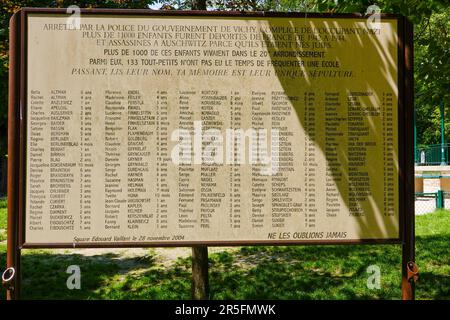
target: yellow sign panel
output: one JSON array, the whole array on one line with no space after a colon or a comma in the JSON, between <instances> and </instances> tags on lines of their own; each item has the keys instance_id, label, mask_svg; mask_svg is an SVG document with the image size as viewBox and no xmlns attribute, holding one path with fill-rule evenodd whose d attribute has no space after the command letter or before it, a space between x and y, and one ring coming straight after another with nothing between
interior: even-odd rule
<instances>
[{"instance_id":1,"label":"yellow sign panel","mask_svg":"<svg viewBox=\"0 0 450 320\"><path fill-rule=\"evenodd\" d=\"M29 244L95 245L101 243L184 243L331 242L399 238L398 87L398 55L397 20L368 21L364 19L344 18L145 16L82 14L80 19L61 15L29 14L27 25L27 129L25 241Z\"/></svg>"}]
</instances>

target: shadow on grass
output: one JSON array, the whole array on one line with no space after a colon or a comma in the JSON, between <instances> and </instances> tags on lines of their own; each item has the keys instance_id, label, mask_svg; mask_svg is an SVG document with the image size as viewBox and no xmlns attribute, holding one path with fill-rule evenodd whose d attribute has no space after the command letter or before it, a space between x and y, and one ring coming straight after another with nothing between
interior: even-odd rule
<instances>
[{"instance_id":1,"label":"shadow on grass","mask_svg":"<svg viewBox=\"0 0 450 320\"><path fill-rule=\"evenodd\" d=\"M400 283L401 249L399 245L362 245L358 246L300 246L278 247L243 247L210 255L210 282L212 299L397 299L401 298ZM105 254L89 257L76 254L57 254L42 250L27 252L23 258L23 298L30 299L190 299L191 258L180 258L167 268L157 263L153 252L144 258L124 258L115 254ZM420 279L417 285L417 299L450 299L450 235L445 235L417 237L417 261L421 271ZM82 290L68 290L66 286L67 277L66 270L68 265L80 265L82 274L81 281ZM370 289L366 286L369 275L366 270L371 265L380 266L381 276L381 289ZM3 265L5 259L4 250L0 250L0 263Z\"/></svg>"},{"instance_id":2,"label":"shadow on grass","mask_svg":"<svg viewBox=\"0 0 450 320\"><path fill-rule=\"evenodd\" d=\"M115 282L123 280L128 274L147 268L153 264L153 258L151 255L137 258L124 258L116 254L109 253L93 256L85 256L78 254L62 254L44 250L29 250L22 254L22 299L109 299L103 295L104 288L112 286ZM80 267L81 273L81 290L70 290L67 288L66 281L71 274L66 273L67 268L71 265L76 265ZM5 265L5 249L0 250L0 265ZM5 292L1 291L0 299L4 299Z\"/></svg>"},{"instance_id":3,"label":"shadow on grass","mask_svg":"<svg viewBox=\"0 0 450 320\"><path fill-rule=\"evenodd\" d=\"M223 263L225 272L211 273L212 290L213 298L222 299L357 299L382 298L394 298L400 282L400 278L391 266L400 263L399 251L397 247L351 246L322 246L320 247L260 247L242 248L237 256L239 258ZM382 286L380 290L369 290L366 285L368 275L366 271L367 267L373 264L379 265L381 270L391 274L387 274L386 281L382 281ZM229 277L230 273L240 276L238 282L235 275L233 281ZM227 255L227 253L222 253L218 255Z\"/></svg>"}]
</instances>

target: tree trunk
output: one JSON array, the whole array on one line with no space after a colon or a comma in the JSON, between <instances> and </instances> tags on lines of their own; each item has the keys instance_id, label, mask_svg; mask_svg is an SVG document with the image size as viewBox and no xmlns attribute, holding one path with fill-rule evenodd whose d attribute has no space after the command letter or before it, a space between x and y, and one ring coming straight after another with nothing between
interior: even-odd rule
<instances>
[{"instance_id":1,"label":"tree trunk","mask_svg":"<svg viewBox=\"0 0 450 320\"><path fill-rule=\"evenodd\" d=\"M209 291L208 268L208 250L207 246L193 246L192 249L192 288L191 286L192 294L192 299L197 300L209 300Z\"/></svg>"},{"instance_id":2,"label":"tree trunk","mask_svg":"<svg viewBox=\"0 0 450 320\"><path fill-rule=\"evenodd\" d=\"M208 268L208 250L207 246L193 246L192 249L192 299L199 300L207 300L209 297L209 291ZM206 0L192 0L192 10L206 10Z\"/></svg>"}]
</instances>

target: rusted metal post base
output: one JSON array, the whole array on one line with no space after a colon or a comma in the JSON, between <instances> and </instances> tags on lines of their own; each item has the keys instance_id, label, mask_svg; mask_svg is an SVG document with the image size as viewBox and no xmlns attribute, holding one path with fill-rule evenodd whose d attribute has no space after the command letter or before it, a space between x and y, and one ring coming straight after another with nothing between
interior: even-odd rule
<instances>
[{"instance_id":1,"label":"rusted metal post base","mask_svg":"<svg viewBox=\"0 0 450 320\"><path fill-rule=\"evenodd\" d=\"M208 267L208 250L207 246L196 246L192 248L192 299L197 300L209 300L209 290Z\"/></svg>"},{"instance_id":2,"label":"rusted metal post base","mask_svg":"<svg viewBox=\"0 0 450 320\"><path fill-rule=\"evenodd\" d=\"M403 263L402 264L402 282L401 286L402 292L402 300L414 300L415 298L415 282L408 278L408 270L407 272L408 267Z\"/></svg>"},{"instance_id":3,"label":"rusted metal post base","mask_svg":"<svg viewBox=\"0 0 450 320\"><path fill-rule=\"evenodd\" d=\"M12 264L15 266L10 266L5 270L1 276L2 278L2 284L6 291L6 300L20 300L20 262L21 254L20 250L17 250L10 253L9 251L7 254L7 260L14 261Z\"/></svg>"},{"instance_id":4,"label":"rusted metal post base","mask_svg":"<svg viewBox=\"0 0 450 320\"><path fill-rule=\"evenodd\" d=\"M405 300L414 300L415 298L415 283L417 282L419 275L419 271L417 265L412 261L410 261L403 266L404 270L402 276L402 299Z\"/></svg>"}]
</instances>

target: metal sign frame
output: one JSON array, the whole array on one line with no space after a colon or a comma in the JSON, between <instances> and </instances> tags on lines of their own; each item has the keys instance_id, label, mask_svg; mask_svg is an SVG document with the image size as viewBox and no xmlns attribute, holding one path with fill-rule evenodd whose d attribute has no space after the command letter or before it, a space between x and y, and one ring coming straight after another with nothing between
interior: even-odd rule
<instances>
[{"instance_id":1,"label":"metal sign frame","mask_svg":"<svg viewBox=\"0 0 450 320\"><path fill-rule=\"evenodd\" d=\"M399 170L399 238L393 239L365 239L329 241L325 240L299 241L295 240L279 241L264 240L256 241L202 241L160 242L85 243L79 244L57 243L25 243L26 162L27 72L27 26L28 14L69 15L65 9L33 8L24 8L12 16L10 23L10 65L9 88L8 139L8 207L7 266L16 268L16 274L20 274L20 250L27 248L100 248L109 247L113 248L136 247L176 247L201 245L214 246L273 245L292 245L383 244L403 244L403 288L412 282L407 279L407 263L414 261L414 200L413 118L413 39L411 23L404 16L391 14L380 14L381 19L393 19L397 20L398 44L398 138ZM81 9L81 15L126 15L130 16L167 17L191 16L200 17L241 17L267 18L274 17L297 18L317 18L332 19L336 18L357 19L368 19L360 14L298 13L254 12L177 11L158 11L143 9ZM20 287L16 284L16 291L7 290L10 299L17 294Z\"/></svg>"}]
</instances>

